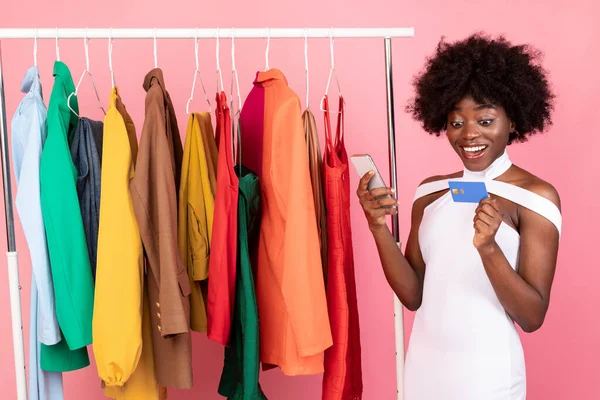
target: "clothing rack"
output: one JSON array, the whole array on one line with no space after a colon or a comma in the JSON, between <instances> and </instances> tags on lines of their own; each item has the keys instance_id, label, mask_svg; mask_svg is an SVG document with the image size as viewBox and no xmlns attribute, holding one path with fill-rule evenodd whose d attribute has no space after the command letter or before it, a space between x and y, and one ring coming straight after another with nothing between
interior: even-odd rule
<instances>
[{"instance_id":1,"label":"clothing rack","mask_svg":"<svg viewBox=\"0 0 600 400\"><path fill-rule=\"evenodd\" d=\"M0 28L0 139L2 162L2 172L7 240L7 258L12 328L17 394L17 400L27 400L24 342L23 337L17 252L15 239L7 124L3 76L1 43L2 39L81 39L87 38L122 39L174 39L261 38L265 39L278 38L294 38L298 39L317 38L384 38L388 140L388 149L391 187L395 189L394 196L397 197L396 155L395 148L395 126L391 38L414 38L414 28L406 28L181 28L175 29L153 28L93 28L87 29L75 28ZM394 295L394 315L396 362L397 400L402 400L404 357L404 327L402 307L398 298ZM392 216L392 234L400 247L398 215Z\"/></svg>"}]
</instances>

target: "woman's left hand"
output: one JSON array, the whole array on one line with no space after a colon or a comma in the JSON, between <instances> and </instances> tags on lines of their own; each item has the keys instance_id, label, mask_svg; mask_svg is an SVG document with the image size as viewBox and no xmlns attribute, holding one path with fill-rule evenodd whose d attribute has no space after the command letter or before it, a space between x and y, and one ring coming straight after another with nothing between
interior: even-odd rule
<instances>
[{"instance_id":1,"label":"woman's left hand","mask_svg":"<svg viewBox=\"0 0 600 400\"><path fill-rule=\"evenodd\" d=\"M481 200L475 212L475 215L473 220L475 231L473 242L476 249L479 250L489 247L495 243L495 236L503 220L503 217L496 199L491 197L489 197Z\"/></svg>"}]
</instances>

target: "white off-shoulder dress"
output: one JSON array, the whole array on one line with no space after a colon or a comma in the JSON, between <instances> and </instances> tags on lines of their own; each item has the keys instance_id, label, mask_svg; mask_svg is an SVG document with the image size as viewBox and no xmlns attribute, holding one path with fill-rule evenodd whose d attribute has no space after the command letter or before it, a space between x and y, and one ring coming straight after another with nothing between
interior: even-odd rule
<instances>
[{"instance_id":1,"label":"white off-shoulder dress","mask_svg":"<svg viewBox=\"0 0 600 400\"><path fill-rule=\"evenodd\" d=\"M473 244L473 219L477 204L454 202L449 191L425 208L418 234L421 252L426 266L422 305L416 312L405 363L404 400L522 400L526 398L526 376L524 354L514 322L504 310L485 271L480 257ZM465 169L463 177L457 180L485 181L488 192L516 203L537 213L553 223L560 234L562 221L560 211L552 202L541 196L513 185L493 180L510 168L512 164L506 152L484 171L474 172ZM511 266L516 270L518 266L520 237L518 232L503 222L497 231L496 240ZM426 195L448 189L448 180L425 183L417 189L415 200Z\"/></svg>"}]
</instances>

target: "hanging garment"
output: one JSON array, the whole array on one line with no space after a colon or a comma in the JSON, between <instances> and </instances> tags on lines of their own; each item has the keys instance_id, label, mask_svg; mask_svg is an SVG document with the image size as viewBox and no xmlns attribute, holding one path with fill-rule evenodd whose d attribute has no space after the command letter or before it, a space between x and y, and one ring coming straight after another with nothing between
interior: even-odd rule
<instances>
[{"instance_id":1,"label":"hanging garment","mask_svg":"<svg viewBox=\"0 0 600 400\"><path fill-rule=\"evenodd\" d=\"M230 108L228 107L225 93L221 92L217 97L216 118L217 144L219 148L213 231L210 251L207 305L208 331L208 338L224 345L228 344L231 329L232 315L235 296L237 224L238 182L233 166L232 136Z\"/></svg>"},{"instance_id":2,"label":"hanging garment","mask_svg":"<svg viewBox=\"0 0 600 400\"><path fill-rule=\"evenodd\" d=\"M427 271L424 283L422 304L416 313L406 358L404 395L407 400L441 398L451 400L521 400L526 398L526 373L523 349L514 323L501 304L487 275L479 254L473 244L473 219L478 203L455 203L448 191L425 208L418 234L420 247ZM488 192L530 209L551 221L557 228L560 236L561 216L559 209L549 200L525 189L495 180L510 168L512 164L506 152L482 172L464 170L462 180L485 181ZM496 234L495 239L511 266L516 270L518 265L520 241L519 233L503 221ZM432 193L448 190L448 179L420 185L415 195L415 200Z\"/></svg>"},{"instance_id":3,"label":"hanging garment","mask_svg":"<svg viewBox=\"0 0 600 400\"><path fill-rule=\"evenodd\" d=\"M327 302L334 345L325 351L325 366L322 397L325 400L358 400L362 398L362 378L360 332L356 292L350 213L349 164L344 142L344 100L340 95L337 128L334 136L331 127L328 99L326 95L323 100L326 144L324 163L324 173L329 241L328 246L328 259Z\"/></svg>"},{"instance_id":4,"label":"hanging garment","mask_svg":"<svg viewBox=\"0 0 600 400\"><path fill-rule=\"evenodd\" d=\"M149 309L144 291L144 278L142 244L129 190L129 181L134 174L137 151L137 141L135 127L115 87L111 92L109 107L104 122L103 153L109 155L103 162L101 175L102 191L100 199L100 216L98 238L98 256L93 323L93 349L99 376L103 381L105 395L119 400L136 399L158 400L158 385L155 377Z\"/></svg>"},{"instance_id":5,"label":"hanging garment","mask_svg":"<svg viewBox=\"0 0 600 400\"><path fill-rule=\"evenodd\" d=\"M22 81L21 90L25 95L18 106L11 123L12 141L12 151L17 191L15 203L30 253L31 263L31 285L29 351L29 373L28 392L30 400L63 400L62 372L47 372L41 369L40 363L41 343L48 345L55 345L62 339L55 311L55 301L40 200L40 162L43 145L46 139L47 131L46 119L47 111L42 98L42 89L37 67L33 66L28 69Z\"/></svg>"},{"instance_id":6,"label":"hanging garment","mask_svg":"<svg viewBox=\"0 0 600 400\"><path fill-rule=\"evenodd\" d=\"M206 309L205 301L207 292L208 265L214 210L214 195L212 191L209 176L208 164L212 164L212 160L207 157L203 141L211 138L214 146L214 136L210 113L190 113L183 155L181 183L179 190L179 211L178 236L179 250L186 266L191 285L190 306L191 313L190 320L191 329L197 332L206 332L207 328Z\"/></svg>"},{"instance_id":7,"label":"hanging garment","mask_svg":"<svg viewBox=\"0 0 600 400\"><path fill-rule=\"evenodd\" d=\"M333 344L327 310L317 227L301 113L300 102L297 96L288 86L286 78L279 70L272 69L265 72L258 72L253 87L244 105L241 115L242 146L245 166L256 172L260 180L262 217L261 222L256 280L256 291L260 320L260 345L261 361L266 364L279 366L286 375L305 375L323 372L323 351Z\"/></svg>"},{"instance_id":8,"label":"hanging garment","mask_svg":"<svg viewBox=\"0 0 600 400\"><path fill-rule=\"evenodd\" d=\"M305 138L307 145L309 168L314 204L321 251L321 259L325 284L327 279L327 245L328 241L327 234L327 215L322 180L323 176L322 167L322 161L316 124L314 116L310 110L306 109L302 115Z\"/></svg>"},{"instance_id":9,"label":"hanging garment","mask_svg":"<svg viewBox=\"0 0 600 400\"><path fill-rule=\"evenodd\" d=\"M71 156L78 173L76 185L82 217L93 279L96 277L96 269L98 234L100 202L101 173L103 128L103 123L83 117L79 119L70 147Z\"/></svg>"},{"instance_id":10,"label":"hanging garment","mask_svg":"<svg viewBox=\"0 0 600 400\"><path fill-rule=\"evenodd\" d=\"M171 100L165 86L162 70L155 68L146 75L143 86L147 93L145 104L145 118L140 141L135 173L130 182L130 189L133 205L145 252L145 256L152 327L152 339L157 380L161 386L180 388L192 388L191 341L189 329L190 302L189 297L191 290L187 272L178 249L177 238L177 189L179 184L182 155L182 147Z\"/></svg>"},{"instance_id":11,"label":"hanging garment","mask_svg":"<svg viewBox=\"0 0 600 400\"><path fill-rule=\"evenodd\" d=\"M94 287L84 230L76 187L77 172L72 161L69 147L78 118L68 107L67 102L68 97L75 89L70 71L64 63L55 61L53 74L56 80L51 93L47 116L48 133L41 156L40 178L41 203L54 287L57 317L64 340L53 346L42 346L41 361L42 368L47 371L68 371L83 368L90 364L86 346L92 343L92 318L94 298ZM78 111L77 97L73 95L69 103L74 110Z\"/></svg>"},{"instance_id":12,"label":"hanging garment","mask_svg":"<svg viewBox=\"0 0 600 400\"><path fill-rule=\"evenodd\" d=\"M238 224L238 246L235 305L234 309L232 330L229 347L225 348L225 359L218 392L230 400L267 400L259 384L259 336L258 313L250 251L257 246L260 223L260 189L258 177L243 166L237 165L236 170L239 181Z\"/></svg>"},{"instance_id":13,"label":"hanging garment","mask_svg":"<svg viewBox=\"0 0 600 400\"><path fill-rule=\"evenodd\" d=\"M209 129L201 129L202 138L202 142L206 159L207 169L207 174L211 193L213 198L213 203L216 193L216 175L218 164L218 150L216 142L215 133L212 128L212 122ZM212 228L213 222L209 222L209 226L211 227L208 232L210 239L212 236ZM211 219L209 217L209 221L214 221L214 211Z\"/></svg>"}]
</instances>

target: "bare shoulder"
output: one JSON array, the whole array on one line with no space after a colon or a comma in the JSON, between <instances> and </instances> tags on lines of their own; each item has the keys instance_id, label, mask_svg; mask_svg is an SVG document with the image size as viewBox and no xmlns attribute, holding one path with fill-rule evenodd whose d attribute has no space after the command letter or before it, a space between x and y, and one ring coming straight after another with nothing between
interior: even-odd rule
<instances>
[{"instance_id":1,"label":"bare shoulder","mask_svg":"<svg viewBox=\"0 0 600 400\"><path fill-rule=\"evenodd\" d=\"M553 202L557 206L560 211L561 207L561 203L559 193L552 184L519 167L517 173L518 173L519 177L514 183L514 184L539 195Z\"/></svg>"}]
</instances>

